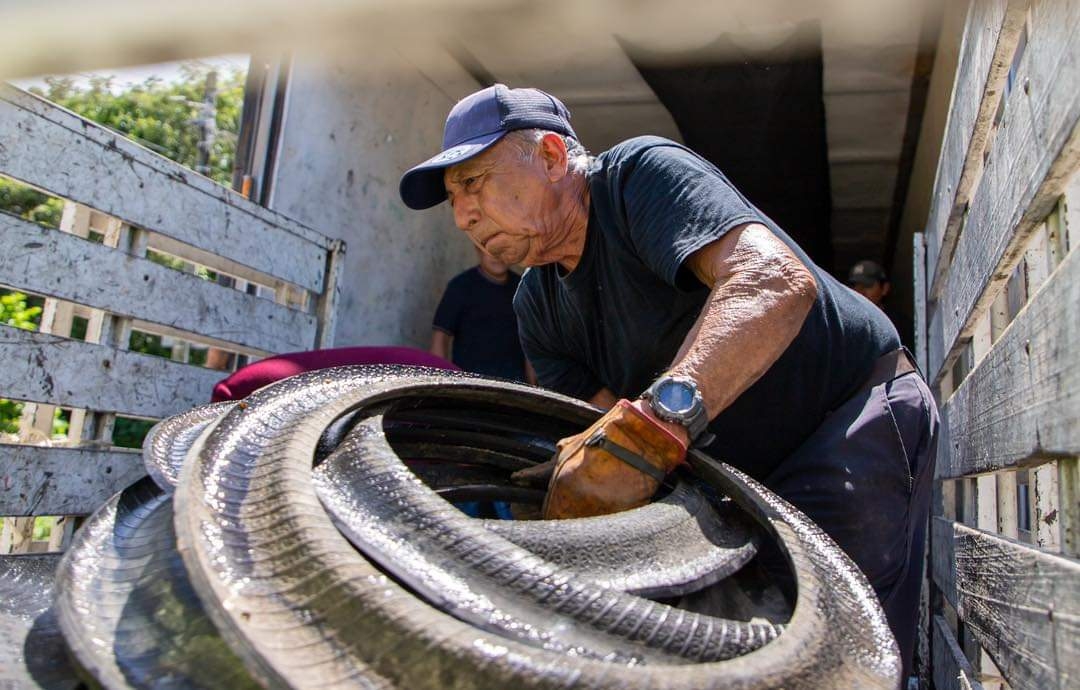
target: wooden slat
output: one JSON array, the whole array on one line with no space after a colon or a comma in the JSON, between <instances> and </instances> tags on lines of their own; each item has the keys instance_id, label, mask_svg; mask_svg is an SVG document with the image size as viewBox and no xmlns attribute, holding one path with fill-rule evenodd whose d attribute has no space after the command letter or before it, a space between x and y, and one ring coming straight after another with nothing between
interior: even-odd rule
<instances>
[{"instance_id":1,"label":"wooden slat","mask_svg":"<svg viewBox=\"0 0 1080 690\"><path fill-rule=\"evenodd\" d=\"M914 353L919 367L924 374L927 372L927 332L926 309L926 242L924 233L913 233L913 297L915 306L914 333Z\"/></svg>"},{"instance_id":2,"label":"wooden slat","mask_svg":"<svg viewBox=\"0 0 1080 690\"><path fill-rule=\"evenodd\" d=\"M1018 67L1017 85L1011 92L981 180L974 193L966 221L943 284L936 310L940 311L943 328L943 361L931 361L931 370L938 374L955 359L965 338L970 336L976 317L989 308L997 292L1021 257L1029 235L1054 210L1065 186L1080 165L1080 60L1075 59L1080 52L1080 2L1042 2L1035 8L1030 40Z\"/></svg>"},{"instance_id":3,"label":"wooden slat","mask_svg":"<svg viewBox=\"0 0 1080 690\"><path fill-rule=\"evenodd\" d=\"M208 401L213 385L223 376L220 372L170 361L166 359L14 328L0 324L0 391L9 398L151 418L164 418Z\"/></svg>"},{"instance_id":4,"label":"wooden slat","mask_svg":"<svg viewBox=\"0 0 1080 690\"><path fill-rule=\"evenodd\" d=\"M1080 562L935 517L933 521L933 548L932 565L935 582L978 642L990 655L1012 687L1044 690L1072 688L1080 681Z\"/></svg>"},{"instance_id":5,"label":"wooden slat","mask_svg":"<svg viewBox=\"0 0 1080 690\"><path fill-rule=\"evenodd\" d=\"M231 259L256 270L320 293L322 287L329 239L284 216L264 208L223 187L100 126L12 86L0 86L0 172L67 199L95 208L123 221Z\"/></svg>"},{"instance_id":6,"label":"wooden slat","mask_svg":"<svg viewBox=\"0 0 1080 690\"><path fill-rule=\"evenodd\" d=\"M123 316L136 318L228 342L237 343L270 353L311 349L315 346L316 317L169 268L141 258L12 216L0 213L0 234L11 251L0 257L0 283L39 294L83 304Z\"/></svg>"},{"instance_id":7,"label":"wooden slat","mask_svg":"<svg viewBox=\"0 0 1080 690\"><path fill-rule=\"evenodd\" d=\"M1024 22L1027 0L981 0L970 4L953 91L952 103L943 139L927 227L929 294L936 297L941 285L941 277L956 241L964 211L982 167L982 155Z\"/></svg>"},{"instance_id":8,"label":"wooden slat","mask_svg":"<svg viewBox=\"0 0 1080 690\"><path fill-rule=\"evenodd\" d=\"M1032 457L1080 455L1080 350L1074 345L1080 341L1080 251L1073 251L1019 314L977 368L967 378L941 410L943 429L936 468L939 477L957 477L1013 467Z\"/></svg>"},{"instance_id":9,"label":"wooden slat","mask_svg":"<svg viewBox=\"0 0 1080 690\"><path fill-rule=\"evenodd\" d=\"M0 515L11 516L50 515L83 515L91 513L112 495L145 475L141 454L137 451L47 447L7 444L0 444Z\"/></svg>"},{"instance_id":10,"label":"wooden slat","mask_svg":"<svg viewBox=\"0 0 1080 690\"><path fill-rule=\"evenodd\" d=\"M933 674L935 689L940 690L983 690L983 686L978 682L976 674L948 626L947 620L940 616L934 616L933 645Z\"/></svg>"}]
</instances>

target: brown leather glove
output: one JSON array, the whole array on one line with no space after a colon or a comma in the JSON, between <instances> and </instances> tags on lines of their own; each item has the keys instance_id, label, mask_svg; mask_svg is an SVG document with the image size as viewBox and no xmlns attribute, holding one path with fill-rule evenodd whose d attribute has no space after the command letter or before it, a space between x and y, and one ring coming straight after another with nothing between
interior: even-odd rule
<instances>
[{"instance_id":1,"label":"brown leather glove","mask_svg":"<svg viewBox=\"0 0 1080 690\"><path fill-rule=\"evenodd\" d=\"M658 422L637 409L628 400L620 400L614 407L584 432L561 440L543 509L544 519L561 519L609 514L637 507L646 503L658 489L664 476L685 460L686 444Z\"/></svg>"}]
</instances>

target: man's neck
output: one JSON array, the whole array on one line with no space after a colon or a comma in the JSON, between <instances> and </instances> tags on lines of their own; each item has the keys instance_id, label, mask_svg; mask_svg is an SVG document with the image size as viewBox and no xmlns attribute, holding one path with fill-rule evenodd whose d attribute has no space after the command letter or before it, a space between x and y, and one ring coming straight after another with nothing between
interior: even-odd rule
<instances>
[{"instance_id":1,"label":"man's neck","mask_svg":"<svg viewBox=\"0 0 1080 690\"><path fill-rule=\"evenodd\" d=\"M573 185L563 197L563 207L558 211L563 217L566 230L563 240L559 243L560 255L555 261L567 272L572 272L577 266L584 252L589 216L590 198L588 180L586 174L574 174L569 181Z\"/></svg>"}]
</instances>

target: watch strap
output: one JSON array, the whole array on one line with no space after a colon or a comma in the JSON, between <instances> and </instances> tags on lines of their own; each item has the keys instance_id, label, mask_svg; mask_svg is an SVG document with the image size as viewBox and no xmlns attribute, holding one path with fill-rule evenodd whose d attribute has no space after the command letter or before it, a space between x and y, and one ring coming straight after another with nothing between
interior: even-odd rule
<instances>
[{"instance_id":1,"label":"watch strap","mask_svg":"<svg viewBox=\"0 0 1080 690\"><path fill-rule=\"evenodd\" d=\"M603 430L599 429L585 441L585 446L601 449L634 468L659 482L663 482L666 476L664 471L648 462L645 458L616 443L606 436Z\"/></svg>"}]
</instances>

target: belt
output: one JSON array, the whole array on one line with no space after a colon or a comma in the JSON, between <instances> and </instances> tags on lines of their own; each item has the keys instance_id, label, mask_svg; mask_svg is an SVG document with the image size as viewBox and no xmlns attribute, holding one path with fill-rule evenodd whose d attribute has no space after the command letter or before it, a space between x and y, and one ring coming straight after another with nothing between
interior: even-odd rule
<instances>
[{"instance_id":1,"label":"belt","mask_svg":"<svg viewBox=\"0 0 1080 690\"><path fill-rule=\"evenodd\" d=\"M844 400L867 392L875 386L889 382L906 374L918 371L907 348L900 348L879 357L875 362L872 371L858 389Z\"/></svg>"}]
</instances>

